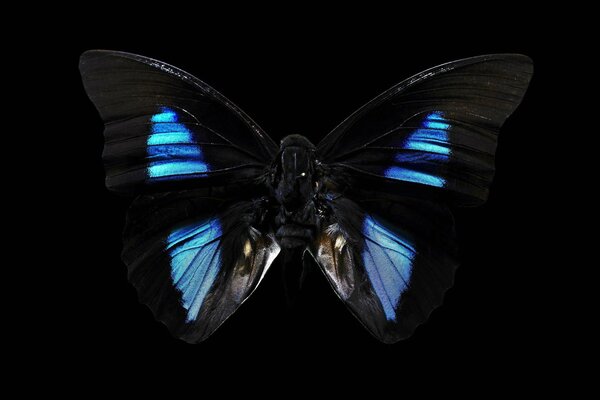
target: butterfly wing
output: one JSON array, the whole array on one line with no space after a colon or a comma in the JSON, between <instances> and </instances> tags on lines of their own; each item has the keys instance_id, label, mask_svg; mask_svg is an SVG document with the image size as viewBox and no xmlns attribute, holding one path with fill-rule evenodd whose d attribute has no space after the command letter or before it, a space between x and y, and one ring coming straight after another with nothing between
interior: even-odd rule
<instances>
[{"instance_id":1,"label":"butterfly wing","mask_svg":"<svg viewBox=\"0 0 600 400\"><path fill-rule=\"evenodd\" d=\"M188 342L198 342L204 340L230 316L255 289L280 250L272 234L267 234L258 228L262 207L259 200L245 201L229 204L220 199L209 197L202 191L189 191L140 196L131 207L124 234L125 240L123 259L128 266L129 278L138 291L140 301L148 305L157 319L163 322L173 334Z\"/></svg>"},{"instance_id":2,"label":"butterfly wing","mask_svg":"<svg viewBox=\"0 0 600 400\"><path fill-rule=\"evenodd\" d=\"M364 181L382 191L393 193L421 194L427 198L442 198L456 205L476 205L485 202L494 171L494 156L500 127L520 103L528 85L533 69L531 59L522 55L486 55L444 64L416 75L387 90L354 113L331 132L318 146L319 159L330 168L329 176L344 176L353 181Z\"/></svg>"},{"instance_id":3,"label":"butterfly wing","mask_svg":"<svg viewBox=\"0 0 600 400\"><path fill-rule=\"evenodd\" d=\"M427 319L430 313L442 302L445 291L452 286L456 266L456 250L452 216L446 207L430 202L408 198L397 198L392 201L378 201L373 204L359 204L345 197L341 196L329 201L330 214L319 237L310 251L338 295L355 315L376 338L387 343L392 343L410 336L416 327Z\"/></svg>"},{"instance_id":4,"label":"butterfly wing","mask_svg":"<svg viewBox=\"0 0 600 400\"><path fill-rule=\"evenodd\" d=\"M103 155L106 168L106 185L111 190L128 193L156 191L183 187L246 182L260 176L277 151L277 146L245 113L210 86L184 71L159 61L133 54L110 51L92 50L84 53L80 60L80 69L85 89L98 110L105 124L105 147Z\"/></svg>"},{"instance_id":5,"label":"butterfly wing","mask_svg":"<svg viewBox=\"0 0 600 400\"><path fill-rule=\"evenodd\" d=\"M189 342L198 342L207 338L255 289L279 251L279 247L266 227L262 225L264 187L260 182L277 149L276 145L247 115L211 87L189 74L165 63L137 55L110 51L88 51L81 56L80 68L85 88L105 123L105 147L103 156L106 168L106 184L109 189L121 193L140 194L129 210L124 237L123 259L128 268L130 280L138 291L140 300L150 307L157 319L165 323L173 334Z\"/></svg>"},{"instance_id":6,"label":"butterfly wing","mask_svg":"<svg viewBox=\"0 0 600 400\"><path fill-rule=\"evenodd\" d=\"M460 205L478 205L486 200L494 169L494 158L499 128L522 100L532 73L531 59L518 55L490 55L461 60L436 67L419 74L395 86L365 105L334 129L316 148L324 173L323 207L329 210L319 237L310 250L337 293L359 320L380 340L391 343L407 337L442 301L443 294L452 285L456 264L453 219L445 204Z\"/></svg>"}]
</instances>

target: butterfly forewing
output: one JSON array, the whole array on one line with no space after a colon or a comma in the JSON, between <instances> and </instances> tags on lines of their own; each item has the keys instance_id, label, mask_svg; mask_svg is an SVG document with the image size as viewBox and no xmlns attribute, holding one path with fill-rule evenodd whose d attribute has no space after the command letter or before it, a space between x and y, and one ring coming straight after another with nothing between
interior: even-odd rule
<instances>
[{"instance_id":1,"label":"butterfly forewing","mask_svg":"<svg viewBox=\"0 0 600 400\"><path fill-rule=\"evenodd\" d=\"M423 72L396 85L365 105L334 129L318 146L320 160L331 167L333 174L349 174L357 180L368 181L371 188L392 193L407 192L422 194L429 198L441 198L456 205L476 205L486 201L494 170L494 158L500 127L521 102L532 74L532 62L528 57L520 55L488 55L448 63Z\"/></svg>"},{"instance_id":2,"label":"butterfly forewing","mask_svg":"<svg viewBox=\"0 0 600 400\"><path fill-rule=\"evenodd\" d=\"M106 183L108 188L120 192L131 193L157 191L179 188L219 185L226 183L247 181L261 175L277 150L277 146L246 114L208 85L180 69L152 59L127 53L94 50L84 53L81 58L80 68L85 88L105 123L105 147L103 155L107 174Z\"/></svg>"}]
</instances>

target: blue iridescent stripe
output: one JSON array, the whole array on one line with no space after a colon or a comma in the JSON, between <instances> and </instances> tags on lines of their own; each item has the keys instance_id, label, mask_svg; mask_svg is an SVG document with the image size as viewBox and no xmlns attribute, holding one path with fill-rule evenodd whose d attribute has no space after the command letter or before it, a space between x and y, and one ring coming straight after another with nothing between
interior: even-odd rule
<instances>
[{"instance_id":1,"label":"blue iridescent stripe","mask_svg":"<svg viewBox=\"0 0 600 400\"><path fill-rule=\"evenodd\" d=\"M150 179L168 179L184 175L202 174L209 171L209 165L204 161L201 147L196 145L191 131L181 122L178 114L174 109L167 107L160 107L159 112L150 117L151 127L151 132L147 140L147 156L150 161L147 174Z\"/></svg>"},{"instance_id":2,"label":"blue iridescent stripe","mask_svg":"<svg viewBox=\"0 0 600 400\"><path fill-rule=\"evenodd\" d=\"M166 241L166 248L171 258L171 277L176 287L181 293L183 307L188 311L186 321L187 323L196 319L203 303L216 278L221 266L221 252L219 245L222 232L220 223L218 219L213 218L176 229L171 232Z\"/></svg>"},{"instance_id":3,"label":"blue iridescent stripe","mask_svg":"<svg viewBox=\"0 0 600 400\"><path fill-rule=\"evenodd\" d=\"M445 183L445 179L441 177L430 174L425 173L404 168L395 166L388 168L385 172L385 176L391 178L409 182L419 183L431 186L443 187Z\"/></svg>"},{"instance_id":4,"label":"blue iridescent stripe","mask_svg":"<svg viewBox=\"0 0 600 400\"><path fill-rule=\"evenodd\" d=\"M404 149L409 149L441 154L446 155L450 155L450 149L448 141L448 131L451 127L443 117L441 112L432 112L426 116L422 123L422 127L414 131L407 139L404 145Z\"/></svg>"},{"instance_id":5,"label":"blue iridescent stripe","mask_svg":"<svg viewBox=\"0 0 600 400\"><path fill-rule=\"evenodd\" d=\"M402 294L407 290L411 277L413 262L416 252L414 245L406 239L384 227L371 216L366 215L362 227L363 233L366 238L362 254L363 263L371 284L382 305L387 320L395 320L397 307Z\"/></svg>"},{"instance_id":6,"label":"blue iridescent stripe","mask_svg":"<svg viewBox=\"0 0 600 400\"><path fill-rule=\"evenodd\" d=\"M440 163L448 162L451 154L451 150L448 134L451 126L444 117L442 112L435 111L428 114L423 120L420 127L408 135L401 146L403 150L412 150L424 152L425 154L420 156L420 161L434 161ZM418 183L431 186L442 187L447 183L443 177L415 170L414 167L404 167L403 164L408 166L416 161L414 156L407 155L406 153L397 153L394 160L399 164L388 168L383 172L386 177L404 181Z\"/></svg>"}]
</instances>

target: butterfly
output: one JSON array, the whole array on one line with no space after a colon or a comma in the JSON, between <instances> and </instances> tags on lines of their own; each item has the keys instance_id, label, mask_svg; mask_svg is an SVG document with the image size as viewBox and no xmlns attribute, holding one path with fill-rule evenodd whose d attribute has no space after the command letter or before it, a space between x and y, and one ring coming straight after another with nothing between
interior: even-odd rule
<instances>
[{"instance_id":1,"label":"butterfly","mask_svg":"<svg viewBox=\"0 0 600 400\"><path fill-rule=\"evenodd\" d=\"M457 260L451 206L475 206L485 203L494 172L494 159L499 128L521 102L533 73L532 60L523 55L485 55L451 62L426 70L390 88L352 114L315 145L301 135L288 135L277 144L244 112L208 84L172 65L146 57L117 51L91 50L82 54L79 65L84 87L104 122L106 187L113 192L135 196L127 216L122 257L141 299L175 336L192 343L204 341L252 294L278 255L297 254L315 261L341 300L373 336L388 344L408 337L442 302L445 291L452 286Z\"/></svg>"}]
</instances>

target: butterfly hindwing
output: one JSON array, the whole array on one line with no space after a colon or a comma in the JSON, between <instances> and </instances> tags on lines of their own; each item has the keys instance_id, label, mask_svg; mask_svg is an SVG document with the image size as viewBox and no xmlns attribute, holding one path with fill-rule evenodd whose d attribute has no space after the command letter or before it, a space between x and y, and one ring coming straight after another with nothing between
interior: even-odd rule
<instances>
[{"instance_id":1,"label":"butterfly hindwing","mask_svg":"<svg viewBox=\"0 0 600 400\"><path fill-rule=\"evenodd\" d=\"M128 267L130 280L138 291L140 300L151 308L156 318L166 324L173 334L189 342L198 342L204 340L228 318L254 290L280 250L272 235L257 229L261 204L252 201L223 204L222 200L206 197L194 191L142 196L135 201L130 210L124 237L123 259Z\"/></svg>"},{"instance_id":2,"label":"butterfly hindwing","mask_svg":"<svg viewBox=\"0 0 600 400\"><path fill-rule=\"evenodd\" d=\"M148 192L191 186L200 186L247 181L261 175L277 150L275 143L241 110L211 87L188 73L162 62L141 56L121 52L93 50L81 55L80 70L86 91L98 109L105 124L105 147L103 156L107 172L106 183L109 189L123 193Z\"/></svg>"},{"instance_id":3,"label":"butterfly hindwing","mask_svg":"<svg viewBox=\"0 0 600 400\"><path fill-rule=\"evenodd\" d=\"M532 62L528 57L520 55L488 55L451 62L423 72L389 89L354 113L331 132L318 146L319 160L328 167L330 177L349 176L353 186L368 184L377 190L396 194L401 193L445 200L458 205L476 205L485 202L494 171L494 159L498 132L504 122L520 103L532 74Z\"/></svg>"},{"instance_id":4,"label":"butterfly hindwing","mask_svg":"<svg viewBox=\"0 0 600 400\"><path fill-rule=\"evenodd\" d=\"M374 336L385 342L392 343L409 336L417 326L426 320L433 309L441 304L445 292L452 284L457 263L452 216L445 207L433 203L404 198L398 198L393 201L382 200L360 204L341 196L329 202L331 212L315 244L310 250L336 292L354 314Z\"/></svg>"}]
</instances>

